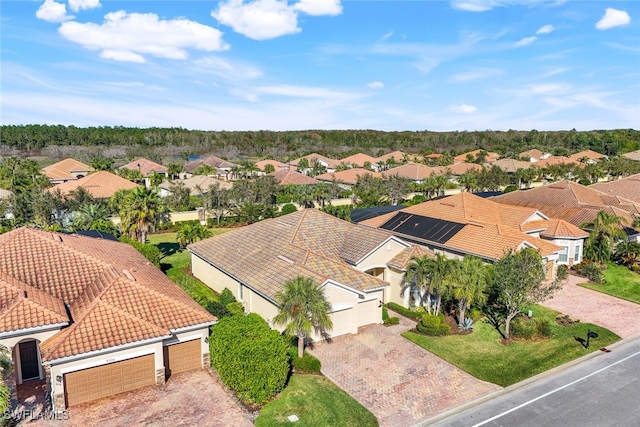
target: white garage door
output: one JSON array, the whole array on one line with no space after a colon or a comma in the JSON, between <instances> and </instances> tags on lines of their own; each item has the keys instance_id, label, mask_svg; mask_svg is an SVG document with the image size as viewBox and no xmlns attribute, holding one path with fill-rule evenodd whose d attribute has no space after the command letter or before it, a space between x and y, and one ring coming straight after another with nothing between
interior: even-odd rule
<instances>
[{"instance_id":1,"label":"white garage door","mask_svg":"<svg viewBox=\"0 0 640 427\"><path fill-rule=\"evenodd\" d=\"M333 328L328 332L331 337L336 337L342 335L349 334L354 328L353 322L355 321L353 314L353 308L348 308L342 310L331 313L331 316L333 324Z\"/></svg>"},{"instance_id":2,"label":"white garage door","mask_svg":"<svg viewBox=\"0 0 640 427\"><path fill-rule=\"evenodd\" d=\"M382 321L382 314L378 298L373 300L359 302L357 307L358 311L358 327L363 326L371 324L380 324Z\"/></svg>"}]
</instances>

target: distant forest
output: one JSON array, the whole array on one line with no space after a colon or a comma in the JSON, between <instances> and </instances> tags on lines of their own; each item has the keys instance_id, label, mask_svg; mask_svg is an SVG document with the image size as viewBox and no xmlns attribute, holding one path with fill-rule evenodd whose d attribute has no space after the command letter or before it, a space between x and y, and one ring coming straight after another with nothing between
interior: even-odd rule
<instances>
[{"instance_id":1,"label":"distant forest","mask_svg":"<svg viewBox=\"0 0 640 427\"><path fill-rule=\"evenodd\" d=\"M515 131L463 131L447 132L413 131L391 132L365 130L254 131L203 131L178 128L81 127L56 125L9 125L0 127L0 146L5 149L36 152L51 147L79 146L86 147L127 147L136 146L148 149L172 147L172 152L193 155L218 152L233 153L245 157L264 158L268 157L302 155L314 152L342 157L360 151L375 156L394 150L424 154L445 152L456 154L478 148L497 152L504 156L514 156L527 149L536 148L559 154L567 154L587 149L591 149L610 156L640 149L640 131L631 129L580 131Z\"/></svg>"}]
</instances>

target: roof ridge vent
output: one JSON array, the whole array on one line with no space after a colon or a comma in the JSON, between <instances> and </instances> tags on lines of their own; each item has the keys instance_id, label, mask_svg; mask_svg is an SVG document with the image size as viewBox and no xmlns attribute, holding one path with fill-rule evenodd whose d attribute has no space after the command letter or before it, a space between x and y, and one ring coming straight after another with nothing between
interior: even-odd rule
<instances>
[{"instance_id":1,"label":"roof ridge vent","mask_svg":"<svg viewBox=\"0 0 640 427\"><path fill-rule=\"evenodd\" d=\"M122 270L123 274L130 280L132 281L136 281L136 279L129 270L125 269L126 270Z\"/></svg>"},{"instance_id":2,"label":"roof ridge vent","mask_svg":"<svg viewBox=\"0 0 640 427\"><path fill-rule=\"evenodd\" d=\"M453 203L440 202L441 205L452 207L453 207L457 206Z\"/></svg>"},{"instance_id":3,"label":"roof ridge vent","mask_svg":"<svg viewBox=\"0 0 640 427\"><path fill-rule=\"evenodd\" d=\"M294 263L294 261L288 258L283 255L278 255L277 258L282 261L286 262L291 265L295 264Z\"/></svg>"}]
</instances>

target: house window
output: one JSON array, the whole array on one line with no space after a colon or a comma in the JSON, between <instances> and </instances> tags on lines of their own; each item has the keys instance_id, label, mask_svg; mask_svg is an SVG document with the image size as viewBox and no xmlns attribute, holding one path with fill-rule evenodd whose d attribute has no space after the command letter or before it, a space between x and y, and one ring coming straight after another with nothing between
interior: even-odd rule
<instances>
[{"instance_id":1,"label":"house window","mask_svg":"<svg viewBox=\"0 0 640 427\"><path fill-rule=\"evenodd\" d=\"M242 301L243 301L243 286L241 283L239 286L239 300Z\"/></svg>"},{"instance_id":2,"label":"house window","mask_svg":"<svg viewBox=\"0 0 640 427\"><path fill-rule=\"evenodd\" d=\"M578 262L580 257L580 249L581 249L580 245L576 245L575 247L574 262Z\"/></svg>"},{"instance_id":3,"label":"house window","mask_svg":"<svg viewBox=\"0 0 640 427\"><path fill-rule=\"evenodd\" d=\"M563 250L559 255L559 257L558 262L563 263L567 263L568 259L568 247L564 246L563 249Z\"/></svg>"}]
</instances>

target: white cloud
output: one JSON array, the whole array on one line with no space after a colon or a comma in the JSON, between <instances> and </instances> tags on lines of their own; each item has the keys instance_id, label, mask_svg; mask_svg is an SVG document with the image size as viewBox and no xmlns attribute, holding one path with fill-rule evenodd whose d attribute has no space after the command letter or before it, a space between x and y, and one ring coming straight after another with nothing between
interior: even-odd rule
<instances>
[{"instance_id":1,"label":"white cloud","mask_svg":"<svg viewBox=\"0 0 640 427\"><path fill-rule=\"evenodd\" d=\"M340 0L300 0L299 2L293 5L294 9L309 15L318 16L327 15L334 16L342 13L342 6Z\"/></svg>"},{"instance_id":2,"label":"white cloud","mask_svg":"<svg viewBox=\"0 0 640 427\"><path fill-rule=\"evenodd\" d=\"M477 107L471 105L465 104L461 104L461 105L450 106L450 111L457 113L467 114L471 114L477 111Z\"/></svg>"},{"instance_id":3,"label":"white cloud","mask_svg":"<svg viewBox=\"0 0 640 427\"><path fill-rule=\"evenodd\" d=\"M70 9L76 12L87 9L93 9L101 6L100 0L68 0L68 2Z\"/></svg>"},{"instance_id":4,"label":"white cloud","mask_svg":"<svg viewBox=\"0 0 640 427\"><path fill-rule=\"evenodd\" d=\"M367 86L372 89L380 89L384 87L384 83L379 81L375 81L367 83Z\"/></svg>"},{"instance_id":5,"label":"white cloud","mask_svg":"<svg viewBox=\"0 0 640 427\"><path fill-rule=\"evenodd\" d=\"M216 19L222 24L230 27L236 32L255 40L265 40L300 32L297 20L297 13L286 1L274 0L257 0L246 4L241 0L228 0L219 3L218 8L211 12L211 16Z\"/></svg>"},{"instance_id":6,"label":"white cloud","mask_svg":"<svg viewBox=\"0 0 640 427\"><path fill-rule=\"evenodd\" d=\"M188 55L186 49L193 49L207 51L220 51L228 49L228 45L222 41L222 32L214 28L183 18L179 18L167 20L159 19L157 15L152 13L135 13L127 14L124 10L105 15L103 24L70 22L62 23L59 29L60 34L71 41L77 43L90 50L101 50L101 57L118 61L145 62L145 55L171 59L185 59Z\"/></svg>"},{"instance_id":7,"label":"white cloud","mask_svg":"<svg viewBox=\"0 0 640 427\"><path fill-rule=\"evenodd\" d=\"M489 0L452 0L451 5L454 9L471 12L482 12L491 10L495 7L500 5L500 3L495 1Z\"/></svg>"},{"instance_id":8,"label":"white cloud","mask_svg":"<svg viewBox=\"0 0 640 427\"><path fill-rule=\"evenodd\" d=\"M463 82L493 77L503 75L504 71L499 69L485 68L475 68L468 71L455 74L450 80L454 82Z\"/></svg>"},{"instance_id":9,"label":"white cloud","mask_svg":"<svg viewBox=\"0 0 640 427\"><path fill-rule=\"evenodd\" d=\"M239 62L232 62L228 60L213 56L209 56L194 61L193 66L189 68L199 74L210 74L226 80L230 80L234 81L254 79L262 76L264 72L252 65Z\"/></svg>"},{"instance_id":10,"label":"white cloud","mask_svg":"<svg viewBox=\"0 0 640 427\"><path fill-rule=\"evenodd\" d=\"M607 8L603 17L596 23L595 27L600 30L604 30L612 28L629 24L631 20L629 14L625 11L612 8Z\"/></svg>"},{"instance_id":11,"label":"white cloud","mask_svg":"<svg viewBox=\"0 0 640 427\"><path fill-rule=\"evenodd\" d=\"M264 86L255 88L256 91L261 94L278 96L296 98L305 98L331 100L353 100L361 97L360 95L348 92L341 92L319 87L308 87L288 85L284 85Z\"/></svg>"},{"instance_id":12,"label":"white cloud","mask_svg":"<svg viewBox=\"0 0 640 427\"><path fill-rule=\"evenodd\" d=\"M515 43L515 46L525 46L530 44L537 40L537 38L536 36L532 36L530 37L526 37L522 39Z\"/></svg>"},{"instance_id":13,"label":"white cloud","mask_svg":"<svg viewBox=\"0 0 640 427\"><path fill-rule=\"evenodd\" d=\"M548 34L554 31L554 26L550 24L540 27L535 34L537 35L544 34Z\"/></svg>"},{"instance_id":14,"label":"white cloud","mask_svg":"<svg viewBox=\"0 0 640 427\"><path fill-rule=\"evenodd\" d=\"M73 19L73 16L67 15L66 10L66 5L62 3L58 3L53 0L45 0L43 4L40 6L36 12L36 18L49 22L63 22L68 20Z\"/></svg>"}]
</instances>

